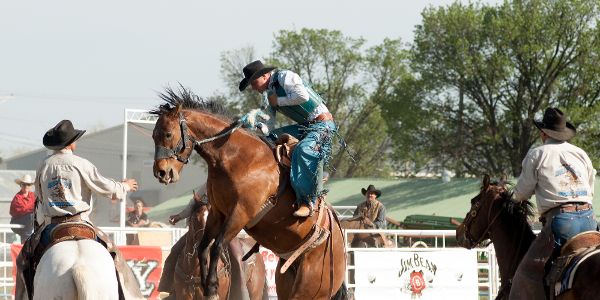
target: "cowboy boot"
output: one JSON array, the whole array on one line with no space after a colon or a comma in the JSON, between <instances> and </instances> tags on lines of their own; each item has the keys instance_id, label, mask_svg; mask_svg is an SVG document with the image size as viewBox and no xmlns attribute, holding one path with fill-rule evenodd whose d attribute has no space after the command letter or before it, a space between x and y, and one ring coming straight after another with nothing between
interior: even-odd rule
<instances>
[{"instance_id":1,"label":"cowboy boot","mask_svg":"<svg viewBox=\"0 0 600 300\"><path fill-rule=\"evenodd\" d=\"M302 203L298 209L293 213L294 216L299 217L307 217L309 216L311 212L311 208L308 204Z\"/></svg>"}]
</instances>

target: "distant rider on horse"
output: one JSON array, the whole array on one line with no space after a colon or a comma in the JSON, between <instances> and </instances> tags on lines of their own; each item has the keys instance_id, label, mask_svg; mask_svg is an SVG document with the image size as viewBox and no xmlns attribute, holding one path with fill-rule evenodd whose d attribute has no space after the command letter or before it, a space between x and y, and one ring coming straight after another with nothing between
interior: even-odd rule
<instances>
[{"instance_id":1,"label":"distant rider on horse","mask_svg":"<svg viewBox=\"0 0 600 300\"><path fill-rule=\"evenodd\" d=\"M292 154L291 171L290 178L292 186L296 193L296 200L299 207L293 214L298 217L306 217L310 215L317 198L323 195L322 182L322 172L331 152L331 141L336 129L333 117L326 106L324 100L294 72L263 65L262 61L258 60L249 64L243 68L244 79L239 83L239 90L243 92L249 84L253 90L264 94L262 110L254 110L242 117L242 121L247 127L254 128L258 126L266 133L265 125L257 123L257 118L262 118L272 125L275 119L275 113L279 112L296 122L297 124L287 126L271 131L269 136L276 139L278 134L287 133L300 140Z\"/></svg>"},{"instance_id":2,"label":"distant rider on horse","mask_svg":"<svg viewBox=\"0 0 600 300\"><path fill-rule=\"evenodd\" d=\"M84 134L85 130L75 130L70 120L63 120L54 127L47 131L43 138L43 143L46 148L53 150L52 154L45 159L37 170L35 182L36 204L36 221L35 232L24 245L17 261L19 275L17 279L16 299L32 298L34 274L37 262L40 258L45 248L53 243L53 232L57 226L67 223L76 223L86 226L95 231L98 240L112 252L115 261L120 287L119 294L121 298L130 299L143 299L133 273L107 236L92 225L89 217L91 210L93 193L107 197L114 200L124 199L128 191L135 191L138 187L136 179L126 179L120 182L103 177L92 163L78 156L73 153L77 147L76 141Z\"/></svg>"},{"instance_id":3,"label":"distant rider on horse","mask_svg":"<svg viewBox=\"0 0 600 300\"><path fill-rule=\"evenodd\" d=\"M363 214L370 225L377 229L387 229L386 214L386 210L384 205L378 199L382 194L380 190L376 189L374 185L370 184L367 189L363 188L361 190L362 194L365 195L365 201L358 205L354 212L353 216L355 217Z\"/></svg>"}]
</instances>

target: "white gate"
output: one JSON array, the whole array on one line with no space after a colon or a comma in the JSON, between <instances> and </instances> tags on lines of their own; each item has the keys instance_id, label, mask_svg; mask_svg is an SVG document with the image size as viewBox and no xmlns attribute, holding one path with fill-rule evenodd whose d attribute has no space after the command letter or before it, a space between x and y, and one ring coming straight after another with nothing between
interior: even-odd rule
<instances>
[{"instance_id":1,"label":"white gate","mask_svg":"<svg viewBox=\"0 0 600 300\"><path fill-rule=\"evenodd\" d=\"M354 254L359 251L363 256L365 252L378 252L381 259L385 259L390 256L390 252L396 253L400 256L407 253L433 253L438 254L444 252L451 256L453 252L462 248L455 246L455 230L344 230L346 241L348 241L348 235L356 233L369 233L382 234L393 241L393 248L352 248L348 245L346 250L348 254L348 261L345 281L349 289L352 290L362 286L356 284L355 277L366 270L356 265ZM477 269L467 271L476 273L478 298L494 299L498 292L500 283L499 274L495 253L491 243L488 247L471 250L475 252L470 259L476 259L476 262L470 261L471 265ZM386 269L390 269L397 261L389 261L389 265L381 267L380 271L384 274ZM377 262L373 261L368 268L369 272L377 272ZM394 285L388 286L400 289L405 288L399 279ZM378 257L371 255L372 259ZM375 277L371 280L375 281Z\"/></svg>"}]
</instances>

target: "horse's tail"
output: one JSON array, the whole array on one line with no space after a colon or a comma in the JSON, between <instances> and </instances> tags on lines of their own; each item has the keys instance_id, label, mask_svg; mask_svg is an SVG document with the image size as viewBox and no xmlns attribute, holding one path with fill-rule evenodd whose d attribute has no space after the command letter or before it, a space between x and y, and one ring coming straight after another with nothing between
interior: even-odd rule
<instances>
[{"instance_id":1,"label":"horse's tail","mask_svg":"<svg viewBox=\"0 0 600 300\"><path fill-rule=\"evenodd\" d=\"M101 290L93 290L99 285L90 284L92 280L97 280L98 278L102 278L102 274L92 274L94 271L82 263L78 263L73 266L72 271L72 275L75 285L77 292L77 299L92 299L98 295L101 295L105 292Z\"/></svg>"},{"instance_id":2,"label":"horse's tail","mask_svg":"<svg viewBox=\"0 0 600 300\"><path fill-rule=\"evenodd\" d=\"M330 299L335 300L345 300L349 299L348 297L348 293L347 288L345 284L345 282L343 282L341 286L334 296Z\"/></svg>"}]
</instances>

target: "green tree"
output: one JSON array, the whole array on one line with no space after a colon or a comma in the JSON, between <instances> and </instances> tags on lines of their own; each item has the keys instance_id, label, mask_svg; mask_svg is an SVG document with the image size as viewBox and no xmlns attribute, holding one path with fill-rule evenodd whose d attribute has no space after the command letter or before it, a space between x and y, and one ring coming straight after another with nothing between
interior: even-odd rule
<instances>
[{"instance_id":1,"label":"green tree","mask_svg":"<svg viewBox=\"0 0 600 300\"><path fill-rule=\"evenodd\" d=\"M229 99L226 104L235 114L240 114L254 108L260 107L262 98L258 93L251 92L249 88L242 92L239 91L239 82L244 77L242 70L245 65L257 58L253 47L248 46L243 48L227 51L221 53L221 71L222 79L225 81L228 88L226 93L214 96L220 100Z\"/></svg>"},{"instance_id":2,"label":"green tree","mask_svg":"<svg viewBox=\"0 0 600 300\"><path fill-rule=\"evenodd\" d=\"M499 174L506 171L518 176L522 160L538 136L533 120L547 106L558 106L567 110L576 122L585 122L582 136L593 136L598 125L589 122L591 116L597 113L600 85L597 79L599 31L595 24L598 18L598 0L512 0L497 6L474 3L465 5L457 2L447 7L429 8L423 12L423 23L416 28L414 41L411 51L411 68L414 75L396 86L397 90L393 99L389 99L383 107L388 124L399 121L406 125L404 136L416 137L422 161L435 160L442 166L452 168L458 173L478 174L483 173ZM410 107L420 107L411 111L403 111L393 107L405 103ZM400 144L398 152L405 153L414 145Z\"/></svg>"}]
</instances>

